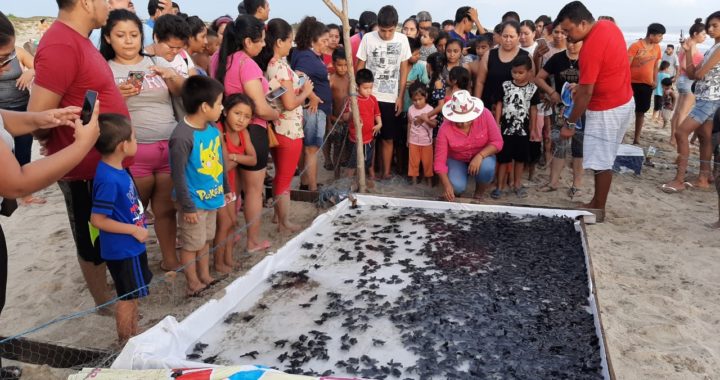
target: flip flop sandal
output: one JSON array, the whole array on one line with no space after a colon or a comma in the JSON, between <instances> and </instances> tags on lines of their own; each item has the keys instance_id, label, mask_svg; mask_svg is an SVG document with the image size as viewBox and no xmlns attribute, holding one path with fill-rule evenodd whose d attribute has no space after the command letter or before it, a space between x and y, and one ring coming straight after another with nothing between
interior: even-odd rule
<instances>
[{"instance_id":1,"label":"flip flop sandal","mask_svg":"<svg viewBox=\"0 0 720 380\"><path fill-rule=\"evenodd\" d=\"M558 190L558 188L556 187L552 187L551 185L547 184L537 189L538 192L545 193L554 192Z\"/></svg>"},{"instance_id":2,"label":"flip flop sandal","mask_svg":"<svg viewBox=\"0 0 720 380\"><path fill-rule=\"evenodd\" d=\"M515 191L516 196L520 198L527 198L528 196L528 194L526 188L522 187L518 188Z\"/></svg>"},{"instance_id":3,"label":"flip flop sandal","mask_svg":"<svg viewBox=\"0 0 720 380\"><path fill-rule=\"evenodd\" d=\"M207 286L192 293L190 293L186 294L186 298L199 298L203 297L204 293L208 288L208 286Z\"/></svg>"},{"instance_id":4,"label":"flip flop sandal","mask_svg":"<svg viewBox=\"0 0 720 380\"><path fill-rule=\"evenodd\" d=\"M666 184L664 184L661 186L661 190L666 193L669 194L675 194L684 191L684 189L678 189L674 187L670 186Z\"/></svg>"},{"instance_id":5,"label":"flip flop sandal","mask_svg":"<svg viewBox=\"0 0 720 380\"><path fill-rule=\"evenodd\" d=\"M255 248L250 250L246 250L246 254L250 254L268 250L268 249L272 247L272 243L268 240L264 240L259 246Z\"/></svg>"},{"instance_id":6,"label":"flip flop sandal","mask_svg":"<svg viewBox=\"0 0 720 380\"><path fill-rule=\"evenodd\" d=\"M498 189L494 189L490 194L491 198L494 199L500 199L502 196L502 192Z\"/></svg>"}]
</instances>

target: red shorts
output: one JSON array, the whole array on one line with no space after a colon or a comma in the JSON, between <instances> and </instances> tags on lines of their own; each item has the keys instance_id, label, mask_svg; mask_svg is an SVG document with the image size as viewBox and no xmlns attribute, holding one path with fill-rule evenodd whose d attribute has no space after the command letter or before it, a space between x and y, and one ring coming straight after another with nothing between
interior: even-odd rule
<instances>
[{"instance_id":1,"label":"red shorts","mask_svg":"<svg viewBox=\"0 0 720 380\"><path fill-rule=\"evenodd\" d=\"M167 140L146 144L138 144L137 152L134 158L134 164L129 168L134 178L139 178L146 177L161 173L168 174L171 172L169 160L169 142Z\"/></svg>"}]
</instances>

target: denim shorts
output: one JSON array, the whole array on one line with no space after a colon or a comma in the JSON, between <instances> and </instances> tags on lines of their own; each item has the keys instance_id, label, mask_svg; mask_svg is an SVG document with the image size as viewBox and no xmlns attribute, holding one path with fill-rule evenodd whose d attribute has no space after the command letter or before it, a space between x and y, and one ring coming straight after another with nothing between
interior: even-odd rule
<instances>
[{"instance_id":1,"label":"denim shorts","mask_svg":"<svg viewBox=\"0 0 720 380\"><path fill-rule=\"evenodd\" d=\"M689 79L686 75L680 75L676 83L678 91L681 94L687 94L692 92L691 89L692 85L694 81Z\"/></svg>"},{"instance_id":2,"label":"denim shorts","mask_svg":"<svg viewBox=\"0 0 720 380\"><path fill-rule=\"evenodd\" d=\"M307 147L319 147L323 144L327 120L326 114L320 109L315 113L310 112L307 108L303 110L304 122L303 131L304 129L304 145Z\"/></svg>"},{"instance_id":3,"label":"denim shorts","mask_svg":"<svg viewBox=\"0 0 720 380\"><path fill-rule=\"evenodd\" d=\"M689 115L693 119L699 123L703 124L708 121L711 121L715 115L715 113L720 106L720 100L714 100L696 99L695 105Z\"/></svg>"}]
</instances>

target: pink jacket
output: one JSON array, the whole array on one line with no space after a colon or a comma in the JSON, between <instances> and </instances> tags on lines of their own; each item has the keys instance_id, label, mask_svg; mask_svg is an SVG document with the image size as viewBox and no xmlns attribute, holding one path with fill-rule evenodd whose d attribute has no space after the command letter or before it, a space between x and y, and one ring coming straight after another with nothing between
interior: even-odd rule
<instances>
[{"instance_id":1,"label":"pink jacket","mask_svg":"<svg viewBox=\"0 0 720 380\"><path fill-rule=\"evenodd\" d=\"M440 127L436 141L434 169L436 173L448 173L447 158L467 163L484 148L489 145L495 146L499 152L503 146L503 141L502 136L494 118L486 108L480 116L474 121L467 136L450 121L446 119Z\"/></svg>"}]
</instances>

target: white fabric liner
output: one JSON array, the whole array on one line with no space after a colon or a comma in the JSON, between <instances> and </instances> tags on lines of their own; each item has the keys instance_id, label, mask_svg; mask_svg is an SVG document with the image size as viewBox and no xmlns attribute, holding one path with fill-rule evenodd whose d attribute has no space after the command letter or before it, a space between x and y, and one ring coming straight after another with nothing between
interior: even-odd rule
<instances>
[{"instance_id":1,"label":"white fabric liner","mask_svg":"<svg viewBox=\"0 0 720 380\"><path fill-rule=\"evenodd\" d=\"M312 239L316 233L324 230L337 216L347 212L351 205L350 200L345 200L315 219L311 226L295 237L273 254L269 255L244 275L227 286L224 294L221 298L208 301L180 322L173 316L168 316L142 334L130 339L112 365L112 369L144 369L216 367L213 365L187 360L186 355L190 348L216 325L222 322L228 313L236 309L249 309L256 301L255 297L247 297L273 273L278 269L291 264L302 244ZM583 217L587 220L594 221L593 215L585 211L470 204L357 195L357 206L372 206L411 207L432 210L459 210L498 213L508 213L514 216L561 216L577 219ZM592 281L586 236L581 227L580 222L576 221L576 229L580 232L585 255L590 295L589 300L599 342L604 379L611 379L607 362L607 354L596 302L594 285Z\"/></svg>"}]
</instances>

